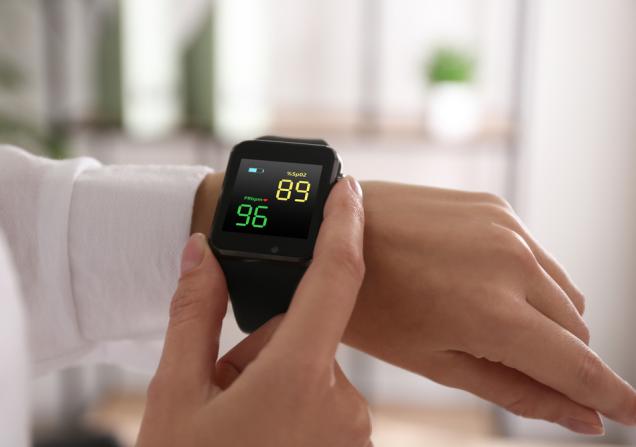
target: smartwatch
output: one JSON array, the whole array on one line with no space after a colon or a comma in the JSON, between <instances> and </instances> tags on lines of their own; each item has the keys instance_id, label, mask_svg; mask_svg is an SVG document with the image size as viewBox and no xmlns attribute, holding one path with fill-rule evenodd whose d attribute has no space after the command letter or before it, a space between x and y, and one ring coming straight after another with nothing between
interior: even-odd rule
<instances>
[{"instance_id":1,"label":"smartwatch","mask_svg":"<svg viewBox=\"0 0 636 447\"><path fill-rule=\"evenodd\" d=\"M324 140L300 139L266 136L254 140L244 141L234 147L230 155L220 196L217 205L209 243L224 272L235 317L240 329L245 332L252 332L274 316L286 312L298 284L311 261L314 247L323 215L323 208L331 189L341 174L342 163L337 153Z\"/></svg>"}]
</instances>

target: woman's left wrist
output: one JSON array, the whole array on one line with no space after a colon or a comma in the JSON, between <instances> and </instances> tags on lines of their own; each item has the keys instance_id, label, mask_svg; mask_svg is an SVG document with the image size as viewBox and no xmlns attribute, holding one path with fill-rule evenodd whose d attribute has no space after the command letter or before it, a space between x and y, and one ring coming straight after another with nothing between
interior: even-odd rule
<instances>
[{"instance_id":1,"label":"woman's left wrist","mask_svg":"<svg viewBox=\"0 0 636 447\"><path fill-rule=\"evenodd\" d=\"M202 233L208 237L210 237L211 227L217 203L220 193L225 172L209 174L203 179L196 193L193 205L191 228L191 233Z\"/></svg>"}]
</instances>

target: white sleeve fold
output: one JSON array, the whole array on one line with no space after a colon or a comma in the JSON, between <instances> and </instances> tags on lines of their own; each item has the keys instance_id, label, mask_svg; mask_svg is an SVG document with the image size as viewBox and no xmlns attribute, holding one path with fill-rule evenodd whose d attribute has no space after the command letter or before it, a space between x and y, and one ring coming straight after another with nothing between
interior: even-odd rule
<instances>
[{"instance_id":1,"label":"white sleeve fold","mask_svg":"<svg viewBox=\"0 0 636 447\"><path fill-rule=\"evenodd\" d=\"M69 229L69 245L73 292L81 335L88 341L94 342L162 335L167 323L169 301L176 287L180 253L189 235L195 194L204 176L211 172L208 168L183 166L112 166L85 171L76 179L73 193Z\"/></svg>"}]
</instances>

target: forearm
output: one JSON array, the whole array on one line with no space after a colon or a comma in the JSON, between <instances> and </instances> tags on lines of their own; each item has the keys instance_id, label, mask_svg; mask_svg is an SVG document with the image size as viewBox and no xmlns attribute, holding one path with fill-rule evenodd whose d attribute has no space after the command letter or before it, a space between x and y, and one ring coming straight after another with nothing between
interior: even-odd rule
<instances>
[{"instance_id":1,"label":"forearm","mask_svg":"<svg viewBox=\"0 0 636 447\"><path fill-rule=\"evenodd\" d=\"M427 343L419 337L409 340L416 332L408 330L409 326L418 326L417 315L427 312L427 300L423 299L415 302L407 302L403 288L416 286L418 274L413 271L411 284L394 284L394 278L386 269L386 265L400 265L399 254L404 247L396 246L392 249L390 240L392 229L386 227L384 205L388 198L383 197L383 186L381 182L363 181L361 185L364 193L365 224L364 237L364 253L366 273L354 310L343 338L343 342L350 346L393 364L423 374L423 366L418 363L417 350ZM417 333L421 334L426 329L419 327ZM404 269L414 268L404 265Z\"/></svg>"}]
</instances>

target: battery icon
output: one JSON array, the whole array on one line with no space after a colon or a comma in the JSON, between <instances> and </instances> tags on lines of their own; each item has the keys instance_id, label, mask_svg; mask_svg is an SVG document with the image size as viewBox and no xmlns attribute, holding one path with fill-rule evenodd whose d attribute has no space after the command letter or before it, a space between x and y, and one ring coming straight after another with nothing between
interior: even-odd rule
<instances>
[{"instance_id":1,"label":"battery icon","mask_svg":"<svg viewBox=\"0 0 636 447\"><path fill-rule=\"evenodd\" d=\"M257 173L259 174L264 172L264 170L263 168L249 167L248 170L249 173Z\"/></svg>"}]
</instances>

